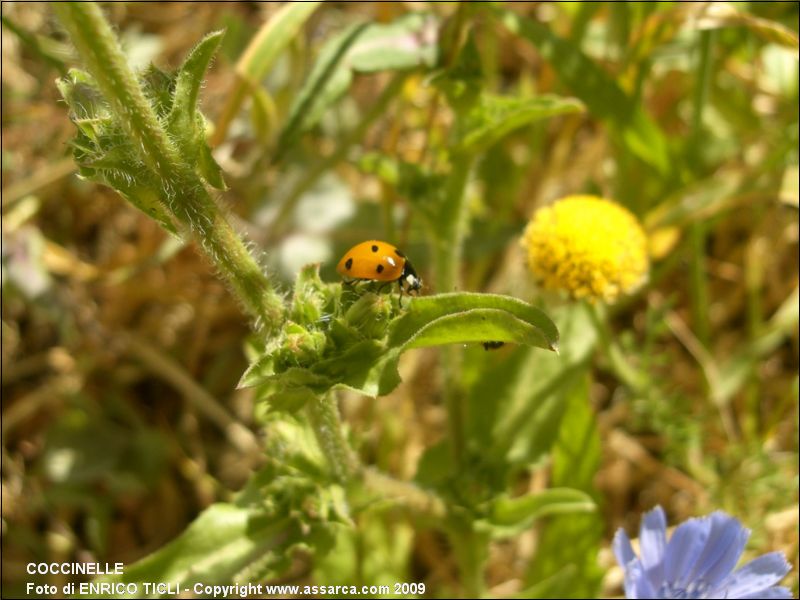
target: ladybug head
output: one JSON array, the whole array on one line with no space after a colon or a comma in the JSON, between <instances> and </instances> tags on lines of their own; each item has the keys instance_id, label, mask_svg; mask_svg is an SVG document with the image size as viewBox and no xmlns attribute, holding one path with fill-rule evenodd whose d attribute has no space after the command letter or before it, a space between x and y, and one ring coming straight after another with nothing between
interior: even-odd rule
<instances>
[{"instance_id":1,"label":"ladybug head","mask_svg":"<svg viewBox=\"0 0 800 600\"><path fill-rule=\"evenodd\" d=\"M422 281L418 276L414 268L408 260L406 260L400 281L402 287L404 284L407 293L411 293L419 291L422 285Z\"/></svg>"}]
</instances>

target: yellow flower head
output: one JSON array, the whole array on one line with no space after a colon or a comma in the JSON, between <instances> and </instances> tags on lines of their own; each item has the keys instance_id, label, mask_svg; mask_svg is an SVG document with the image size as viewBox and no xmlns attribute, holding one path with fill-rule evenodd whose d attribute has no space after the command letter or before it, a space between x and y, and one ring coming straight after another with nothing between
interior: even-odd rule
<instances>
[{"instance_id":1,"label":"yellow flower head","mask_svg":"<svg viewBox=\"0 0 800 600\"><path fill-rule=\"evenodd\" d=\"M646 280L648 268L647 242L646 235L634 215L623 207L611 201L593 196L576 195L567 197L537 211L527 226L521 242L527 253L529 268L537 280L547 289L563 289L575 297L612 302L622 293L631 293Z\"/></svg>"}]
</instances>

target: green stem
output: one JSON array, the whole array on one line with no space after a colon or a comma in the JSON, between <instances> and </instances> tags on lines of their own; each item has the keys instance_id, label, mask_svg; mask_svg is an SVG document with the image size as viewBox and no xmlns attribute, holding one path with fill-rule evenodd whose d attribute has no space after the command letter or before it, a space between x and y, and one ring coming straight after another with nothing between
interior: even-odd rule
<instances>
[{"instance_id":1,"label":"green stem","mask_svg":"<svg viewBox=\"0 0 800 600\"><path fill-rule=\"evenodd\" d=\"M690 290L692 314L695 335L704 347L708 347L710 339L709 296L706 257L707 225L704 221L696 221L689 226L690 256ZM700 53L696 86L694 92L692 122L690 138L693 150L697 150L701 147L702 119L704 108L707 101L710 78L711 54L713 38L713 31L701 31L700 36Z\"/></svg>"},{"instance_id":2,"label":"green stem","mask_svg":"<svg viewBox=\"0 0 800 600\"><path fill-rule=\"evenodd\" d=\"M376 494L378 498L384 501L389 500L412 516L431 526L439 525L448 516L448 508L443 499L433 492L426 490L411 482L398 480L372 468L368 468L363 470L363 484L367 490Z\"/></svg>"},{"instance_id":3,"label":"green stem","mask_svg":"<svg viewBox=\"0 0 800 600\"><path fill-rule=\"evenodd\" d=\"M140 158L160 183L161 201L170 213L198 239L205 253L226 279L245 308L268 333L276 331L282 322L283 304L260 268L211 196L192 166L188 164L167 135L143 92L135 75L129 67L113 32L98 6L90 2L52 3L54 10L69 33L75 46L122 127L132 140Z\"/></svg>"},{"instance_id":4,"label":"green stem","mask_svg":"<svg viewBox=\"0 0 800 600\"><path fill-rule=\"evenodd\" d=\"M458 155L453 158L452 169L445 190L445 197L439 214L436 233L433 237L435 266L435 284L437 292L444 293L456 290L460 287L459 269L462 261L463 244L467 228L467 213L466 189L473 160L472 156ZM459 392L460 354L456 347L444 347L441 352L442 369L445 377L443 388L444 400L448 415L448 428L453 456L458 467L462 466L465 447L465 417L462 404L462 396Z\"/></svg>"},{"instance_id":5,"label":"green stem","mask_svg":"<svg viewBox=\"0 0 800 600\"><path fill-rule=\"evenodd\" d=\"M467 219L466 188L475 156L471 154L457 153L451 157L451 169L444 192L444 198L435 224L436 230L432 235L436 292L441 293L453 292L460 287L459 269L462 261L463 242L466 235ZM444 375L443 392L448 418L448 430L452 453L456 467L460 469L463 465L465 450L465 416L459 387L461 366L461 356L457 348L450 346L441 349L442 370ZM441 44L446 54L444 63L448 68L452 68L468 36L470 3L459 2L451 24L443 28ZM433 122L439 100L438 94L433 98L429 127ZM425 148L426 152L430 136L429 131Z\"/></svg>"},{"instance_id":6,"label":"green stem","mask_svg":"<svg viewBox=\"0 0 800 600\"><path fill-rule=\"evenodd\" d=\"M443 390L444 400L448 418L448 432L451 445L451 452L457 468L460 469L463 465L466 445L465 440L466 418L462 403L462 395L457 387L459 379L458 375L461 369L461 358L457 348L450 346L441 349L441 356L442 368L445 379Z\"/></svg>"},{"instance_id":7,"label":"green stem","mask_svg":"<svg viewBox=\"0 0 800 600\"><path fill-rule=\"evenodd\" d=\"M438 294L456 291L460 285L459 270L463 252L463 243L467 228L467 217L466 188L474 158L470 155L455 155L452 160L452 169L445 190L445 196L437 220L437 232L434 251L436 270L436 285Z\"/></svg>"},{"instance_id":8,"label":"green stem","mask_svg":"<svg viewBox=\"0 0 800 600\"><path fill-rule=\"evenodd\" d=\"M443 499L433 492L424 489L412 483L395 479L374 468L365 468L351 449L344 434L335 396L330 393L314 399L306 405L306 410L317 440L331 467L337 481L343 484L362 486L372 501L388 502L428 525L435 526L441 523L448 515L448 508Z\"/></svg>"},{"instance_id":9,"label":"green stem","mask_svg":"<svg viewBox=\"0 0 800 600\"><path fill-rule=\"evenodd\" d=\"M484 572L486 561L488 557L489 541L487 534L476 531L470 517L465 522L457 524L449 533L455 550L454 554L459 567L465 598L482 598L486 593Z\"/></svg>"},{"instance_id":10,"label":"green stem","mask_svg":"<svg viewBox=\"0 0 800 600\"><path fill-rule=\"evenodd\" d=\"M698 67L697 82L694 89L693 102L692 129L692 136L696 138L701 131L703 110L707 101L710 78L711 56L714 32L711 30L705 30L700 32L700 46L699 50L700 54Z\"/></svg>"},{"instance_id":11,"label":"green stem","mask_svg":"<svg viewBox=\"0 0 800 600\"><path fill-rule=\"evenodd\" d=\"M436 233L432 236L435 267L435 286L437 292L445 293L461 288L460 271L463 255L463 246L468 227L468 207L466 190L475 156L465 154L455 154L451 161L451 170L445 189L445 195L436 221ZM448 431L454 463L457 470L462 470L465 465L466 441L466 417L463 404L463 394L460 388L461 355L457 347L449 346L441 349L442 370L444 375L443 394L448 417ZM485 593L484 575L483 571L488 549L488 542L475 532L470 519L454 519L448 533L454 547L463 586L466 597L479 598Z\"/></svg>"},{"instance_id":12,"label":"green stem","mask_svg":"<svg viewBox=\"0 0 800 600\"><path fill-rule=\"evenodd\" d=\"M707 227L705 221L697 221L690 224L689 229L690 265L690 289L692 321L695 335L704 347L708 347L710 337L709 298L708 282L706 275L706 253Z\"/></svg>"},{"instance_id":13,"label":"green stem","mask_svg":"<svg viewBox=\"0 0 800 600\"><path fill-rule=\"evenodd\" d=\"M632 367L614 338L598 305L586 303L585 306L598 335L599 345L605 356L613 373L629 388L637 395L643 394L647 390L647 385L641 373Z\"/></svg>"},{"instance_id":14,"label":"green stem","mask_svg":"<svg viewBox=\"0 0 800 600\"><path fill-rule=\"evenodd\" d=\"M345 437L336 400L332 393L316 397L305 406L308 416L318 442L330 465L337 480L342 483L350 481L362 468L357 458L353 453Z\"/></svg>"},{"instance_id":15,"label":"green stem","mask_svg":"<svg viewBox=\"0 0 800 600\"><path fill-rule=\"evenodd\" d=\"M104 95L111 105L122 126L141 150L141 159L155 172L161 174L179 161L176 150L169 142L157 118L128 65L111 28L105 19L98 5L88 2L53 3L53 8L70 34L72 41Z\"/></svg>"}]
</instances>

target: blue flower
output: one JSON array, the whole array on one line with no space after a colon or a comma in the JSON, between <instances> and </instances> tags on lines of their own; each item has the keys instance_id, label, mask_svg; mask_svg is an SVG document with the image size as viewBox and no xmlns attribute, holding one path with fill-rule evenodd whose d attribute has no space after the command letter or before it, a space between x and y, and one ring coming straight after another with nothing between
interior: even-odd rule
<instances>
[{"instance_id":1,"label":"blue flower","mask_svg":"<svg viewBox=\"0 0 800 600\"><path fill-rule=\"evenodd\" d=\"M784 587L774 587L791 568L782 552L768 553L753 560L733 572L751 532L736 519L718 510L707 517L690 519L676 527L668 543L666 537L666 519L662 507L658 506L643 516L639 534L640 558L635 555L628 536L622 529L617 530L613 543L614 552L625 573L625 592L628 599L659 598L762 598L767 599L792 598L790 591Z\"/></svg>"}]
</instances>

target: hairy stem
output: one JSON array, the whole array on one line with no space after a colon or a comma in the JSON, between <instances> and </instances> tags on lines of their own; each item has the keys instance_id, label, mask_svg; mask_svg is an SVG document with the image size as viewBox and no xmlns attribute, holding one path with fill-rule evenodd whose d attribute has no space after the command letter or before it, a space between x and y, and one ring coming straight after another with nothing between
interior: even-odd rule
<instances>
[{"instance_id":1,"label":"hairy stem","mask_svg":"<svg viewBox=\"0 0 800 600\"><path fill-rule=\"evenodd\" d=\"M447 517L448 511L445 501L433 492L424 489L412 482L399 480L389 476L373 468L368 468L363 471L363 485L369 492L373 492L381 499L399 507L407 513L427 524L435 525L439 524Z\"/></svg>"},{"instance_id":2,"label":"hairy stem","mask_svg":"<svg viewBox=\"0 0 800 600\"><path fill-rule=\"evenodd\" d=\"M275 331L280 325L283 313L283 303L222 212L191 165L185 160L169 138L144 94L135 75L128 65L113 31L97 5L90 2L53 3L53 8L66 29L85 64L106 99L120 124L133 141L141 159L158 180L161 193L160 201L199 242L205 253L226 280L245 308L267 332Z\"/></svg>"},{"instance_id":3,"label":"hairy stem","mask_svg":"<svg viewBox=\"0 0 800 600\"><path fill-rule=\"evenodd\" d=\"M335 396L330 393L315 398L306 405L306 410L317 440L331 467L337 480L344 483L352 479L362 468L357 458L352 451L345 437Z\"/></svg>"}]
</instances>

